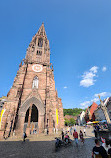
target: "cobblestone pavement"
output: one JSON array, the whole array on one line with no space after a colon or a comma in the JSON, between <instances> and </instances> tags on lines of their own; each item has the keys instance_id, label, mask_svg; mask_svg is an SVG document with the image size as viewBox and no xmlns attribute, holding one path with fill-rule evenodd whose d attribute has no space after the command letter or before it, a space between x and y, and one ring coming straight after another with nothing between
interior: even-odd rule
<instances>
[{"instance_id":1,"label":"cobblestone pavement","mask_svg":"<svg viewBox=\"0 0 111 158\"><path fill-rule=\"evenodd\" d=\"M22 140L17 138L11 138L5 141L0 141L0 158L91 158L91 152L94 145L94 135L92 131L94 129L90 128L92 129L86 129L87 135L85 138L85 142L83 146L80 141L79 139L79 145L77 148L74 142L73 141L73 145L65 147L61 147L56 153L55 150L55 144L54 137L57 135L53 136L48 136L42 135L36 136L32 136L28 138L27 138L26 142L22 142ZM83 127L77 127L76 128L79 133L80 128L83 130ZM72 138L72 136L69 137Z\"/></svg>"}]
</instances>

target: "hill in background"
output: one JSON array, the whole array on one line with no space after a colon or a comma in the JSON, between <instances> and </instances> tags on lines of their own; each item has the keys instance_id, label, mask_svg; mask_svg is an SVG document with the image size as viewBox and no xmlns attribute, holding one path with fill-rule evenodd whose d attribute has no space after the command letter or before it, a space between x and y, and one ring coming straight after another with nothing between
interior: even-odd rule
<instances>
[{"instance_id":1,"label":"hill in background","mask_svg":"<svg viewBox=\"0 0 111 158\"><path fill-rule=\"evenodd\" d=\"M67 126L71 125L69 126L73 126L76 122L77 117L81 112L87 110L85 109L78 108L75 108L71 109L63 109L65 122L65 125Z\"/></svg>"},{"instance_id":2,"label":"hill in background","mask_svg":"<svg viewBox=\"0 0 111 158\"><path fill-rule=\"evenodd\" d=\"M78 115L83 111L87 110L85 109L78 108L74 108L72 109L63 109L64 113L64 116L67 115L77 116Z\"/></svg>"}]
</instances>

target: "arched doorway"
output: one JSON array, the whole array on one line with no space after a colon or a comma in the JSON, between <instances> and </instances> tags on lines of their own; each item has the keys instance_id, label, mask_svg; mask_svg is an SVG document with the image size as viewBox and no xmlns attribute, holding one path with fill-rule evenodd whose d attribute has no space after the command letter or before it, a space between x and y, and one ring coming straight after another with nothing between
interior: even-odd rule
<instances>
[{"instance_id":1,"label":"arched doorway","mask_svg":"<svg viewBox=\"0 0 111 158\"><path fill-rule=\"evenodd\" d=\"M31 115L30 125L31 133L37 132L38 130L38 111L37 107L33 104L32 106ZM24 130L25 132L27 127L29 116L29 107L28 109L25 116L24 126Z\"/></svg>"},{"instance_id":2,"label":"arched doorway","mask_svg":"<svg viewBox=\"0 0 111 158\"><path fill-rule=\"evenodd\" d=\"M25 130L27 129L26 128L28 123L27 121L25 123L25 120L27 120L29 119L25 119L25 117L28 118L27 116L29 116L29 113L30 112L27 112L29 108L31 104L32 105L35 105L37 107L38 113L38 122L33 123L35 124L35 128L38 129L39 134L40 133L44 131L44 127L45 121L44 122L45 118L44 119L45 115L45 111L44 104L42 102L41 98L39 97L39 93L37 97L33 96L34 97L28 97L30 98L25 100L27 101L23 101L25 102L21 105L19 112L17 125L16 132L20 133L21 129L24 131L26 131L27 133L30 133ZM27 115L26 113L27 113L28 113Z\"/></svg>"}]
</instances>

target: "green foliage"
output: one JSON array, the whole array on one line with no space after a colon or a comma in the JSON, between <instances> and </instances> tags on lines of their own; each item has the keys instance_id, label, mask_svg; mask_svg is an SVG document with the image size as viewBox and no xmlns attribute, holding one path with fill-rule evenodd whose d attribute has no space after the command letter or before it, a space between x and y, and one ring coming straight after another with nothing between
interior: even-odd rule
<instances>
[{"instance_id":1,"label":"green foliage","mask_svg":"<svg viewBox=\"0 0 111 158\"><path fill-rule=\"evenodd\" d=\"M77 116L78 115L83 111L86 111L86 109L76 108L72 108L74 109L63 109L64 115L64 116L67 115ZM70 118L70 120L69 120L65 118L65 124L66 126L70 126L71 124L71 126L75 124L76 122L77 121L73 119L75 118Z\"/></svg>"},{"instance_id":2,"label":"green foliage","mask_svg":"<svg viewBox=\"0 0 111 158\"><path fill-rule=\"evenodd\" d=\"M8 98L6 96L2 96L1 98L0 96L0 100Z\"/></svg>"},{"instance_id":3,"label":"green foliage","mask_svg":"<svg viewBox=\"0 0 111 158\"><path fill-rule=\"evenodd\" d=\"M77 121L73 119L75 118L70 118L70 125L73 126L76 122Z\"/></svg>"},{"instance_id":4,"label":"green foliage","mask_svg":"<svg viewBox=\"0 0 111 158\"><path fill-rule=\"evenodd\" d=\"M66 115L71 115L75 116L79 115L82 111L85 111L83 109L79 108L75 108L71 109L63 109L64 113L64 117Z\"/></svg>"},{"instance_id":5,"label":"green foliage","mask_svg":"<svg viewBox=\"0 0 111 158\"><path fill-rule=\"evenodd\" d=\"M69 120L65 118L65 125L68 126L72 126L77 122L73 119L75 118L70 118L70 120Z\"/></svg>"},{"instance_id":6,"label":"green foliage","mask_svg":"<svg viewBox=\"0 0 111 158\"><path fill-rule=\"evenodd\" d=\"M69 124L69 120L65 118L65 122L64 122L67 127Z\"/></svg>"}]
</instances>

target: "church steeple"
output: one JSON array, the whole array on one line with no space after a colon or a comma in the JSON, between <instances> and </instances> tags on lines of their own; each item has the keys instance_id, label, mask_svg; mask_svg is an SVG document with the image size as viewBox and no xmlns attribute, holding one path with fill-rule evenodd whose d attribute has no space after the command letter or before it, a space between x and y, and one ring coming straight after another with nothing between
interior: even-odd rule
<instances>
[{"instance_id":1,"label":"church steeple","mask_svg":"<svg viewBox=\"0 0 111 158\"><path fill-rule=\"evenodd\" d=\"M42 23L42 24L38 31L35 35L34 37L33 35L32 41L31 41L27 50L26 58L29 63L33 63L46 64L50 64L50 51L49 42L47 38L45 30L44 23Z\"/></svg>"},{"instance_id":2,"label":"church steeple","mask_svg":"<svg viewBox=\"0 0 111 158\"><path fill-rule=\"evenodd\" d=\"M44 36L46 36L47 38L45 30L44 24L43 22L37 33L37 35Z\"/></svg>"}]
</instances>

